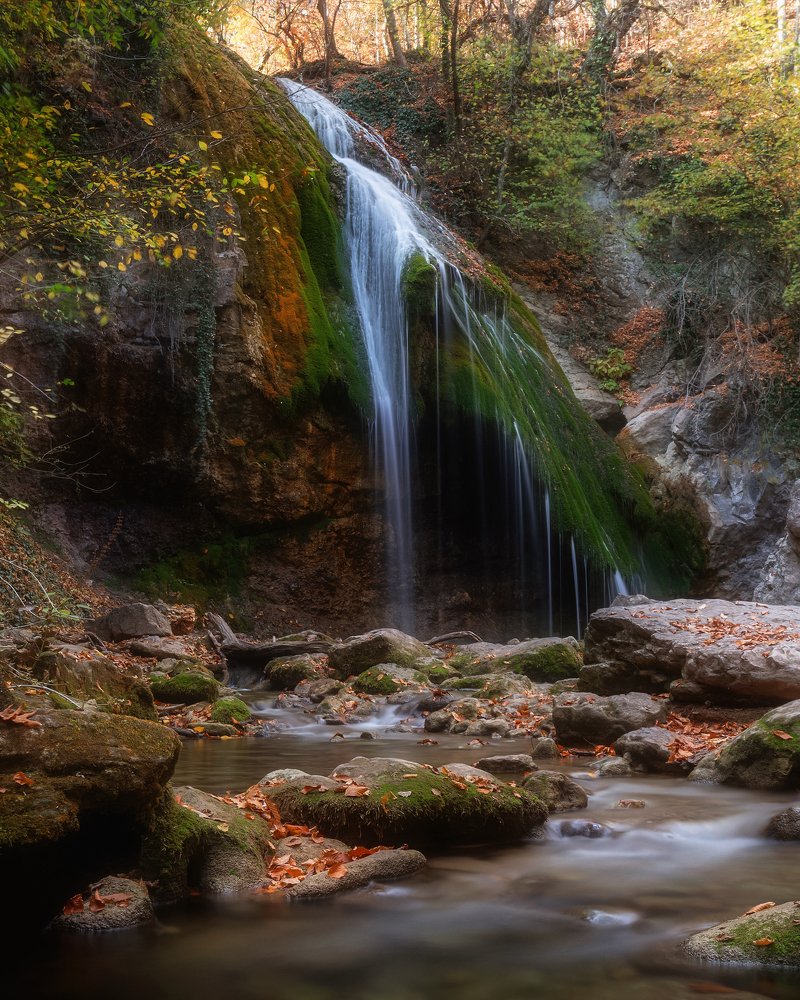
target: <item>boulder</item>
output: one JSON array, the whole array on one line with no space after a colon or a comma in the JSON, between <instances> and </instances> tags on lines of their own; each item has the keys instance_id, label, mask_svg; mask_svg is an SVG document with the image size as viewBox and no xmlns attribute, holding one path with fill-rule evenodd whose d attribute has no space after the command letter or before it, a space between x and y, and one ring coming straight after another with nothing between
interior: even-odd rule
<instances>
[{"instance_id":1,"label":"boulder","mask_svg":"<svg viewBox=\"0 0 800 1000\"><path fill-rule=\"evenodd\" d=\"M745 602L676 600L669 602L652 602L646 605L602 609L591 616L585 637L585 665L580 674L584 689L606 694L633 691L667 691L672 682L680 679L682 692L693 691L692 697L717 701L772 704L800 698L800 606L770 606Z\"/></svg>"},{"instance_id":2,"label":"boulder","mask_svg":"<svg viewBox=\"0 0 800 1000\"><path fill-rule=\"evenodd\" d=\"M505 755L496 755L483 758L477 762L476 766L493 774L509 773L520 774L529 771L534 771L538 768L530 754L507 754Z\"/></svg>"},{"instance_id":3,"label":"boulder","mask_svg":"<svg viewBox=\"0 0 800 1000\"><path fill-rule=\"evenodd\" d=\"M599 761L596 767L596 772L599 777L628 777L632 775L633 769L628 761L619 757L608 757Z\"/></svg>"},{"instance_id":4,"label":"boulder","mask_svg":"<svg viewBox=\"0 0 800 1000\"><path fill-rule=\"evenodd\" d=\"M67 695L85 701L92 699L100 710L156 721L157 715L154 707L152 694L146 683L135 673L124 672L109 658L94 650L81 646L65 644L49 645L34 661L31 671L33 677Z\"/></svg>"},{"instance_id":5,"label":"boulder","mask_svg":"<svg viewBox=\"0 0 800 1000\"><path fill-rule=\"evenodd\" d=\"M152 923L154 919L154 911L147 888L141 881L115 876L110 876L90 886L89 893L80 895L80 904L75 900L71 900L73 912L63 913L53 921L53 927L64 930L91 933L131 929Z\"/></svg>"},{"instance_id":6,"label":"boulder","mask_svg":"<svg viewBox=\"0 0 800 1000\"><path fill-rule=\"evenodd\" d=\"M653 699L650 695L640 692L604 697L592 694L572 692L556 696L553 708L553 720L558 740L562 743L581 741L592 744L610 745L624 733L649 726L666 718L667 708L662 700Z\"/></svg>"},{"instance_id":7,"label":"boulder","mask_svg":"<svg viewBox=\"0 0 800 1000\"><path fill-rule=\"evenodd\" d=\"M536 682L552 682L577 675L582 662L576 641L572 639L550 638L540 638L505 644L475 643L465 647L447 662L465 675L478 675L487 673L508 672L521 674Z\"/></svg>"},{"instance_id":8,"label":"boulder","mask_svg":"<svg viewBox=\"0 0 800 1000\"><path fill-rule=\"evenodd\" d=\"M188 671L171 677L155 675L151 676L151 689L153 696L157 701L170 704L178 704L191 705L203 701L213 702L217 700L220 688L216 680L206 674L193 671Z\"/></svg>"},{"instance_id":9,"label":"boulder","mask_svg":"<svg viewBox=\"0 0 800 1000\"><path fill-rule=\"evenodd\" d=\"M790 841L800 841L800 807L789 807L774 815L770 820L765 831L765 836L775 840Z\"/></svg>"},{"instance_id":10,"label":"boulder","mask_svg":"<svg viewBox=\"0 0 800 1000\"><path fill-rule=\"evenodd\" d=\"M141 603L134 603L113 609L92 624L92 630L103 640L114 642L147 636L159 637L170 636L173 632L168 618L152 605Z\"/></svg>"},{"instance_id":11,"label":"boulder","mask_svg":"<svg viewBox=\"0 0 800 1000\"><path fill-rule=\"evenodd\" d=\"M179 640L171 638L145 637L127 642L124 647L134 656L156 659L158 662L169 659L188 661L195 665L196 661L192 660L192 655L187 645Z\"/></svg>"},{"instance_id":12,"label":"boulder","mask_svg":"<svg viewBox=\"0 0 800 1000\"><path fill-rule=\"evenodd\" d=\"M336 694L341 691L345 684L342 681L331 678L322 678L320 679L304 681L299 683L295 689L295 693L303 697L307 697L311 702L317 704L323 701L327 697Z\"/></svg>"},{"instance_id":13,"label":"boulder","mask_svg":"<svg viewBox=\"0 0 800 1000\"><path fill-rule=\"evenodd\" d=\"M597 822L588 820L564 820L558 826L558 831L561 837L584 837L588 839L597 839L611 835L613 831L609 827Z\"/></svg>"},{"instance_id":14,"label":"boulder","mask_svg":"<svg viewBox=\"0 0 800 1000\"><path fill-rule=\"evenodd\" d=\"M691 764L684 762L669 763L670 755L679 742L676 734L657 726L651 726L629 732L620 737L614 744L614 749L618 756L626 758L635 769L653 772L682 772L690 769Z\"/></svg>"},{"instance_id":15,"label":"boulder","mask_svg":"<svg viewBox=\"0 0 800 1000\"><path fill-rule=\"evenodd\" d=\"M744 915L725 921L692 936L684 943L684 949L691 958L716 964L800 968L800 901L791 901L748 915Z\"/></svg>"},{"instance_id":16,"label":"boulder","mask_svg":"<svg viewBox=\"0 0 800 1000\"><path fill-rule=\"evenodd\" d=\"M505 842L521 839L543 824L547 810L532 794L501 784L492 778L434 772L431 768L408 761L386 758L356 758L332 772L340 778L338 790L302 791L312 783L303 777L279 786L263 789L274 800L285 822L315 825L325 834L354 844L419 845L430 843L440 845ZM348 795L348 783L355 783L355 790Z\"/></svg>"},{"instance_id":17,"label":"boulder","mask_svg":"<svg viewBox=\"0 0 800 1000\"><path fill-rule=\"evenodd\" d=\"M328 654L330 666L337 677L343 678L360 673L377 665L390 663L400 666L416 668L421 662L429 666L434 657L431 648L425 645L418 640L395 629L377 629L363 635L352 637L344 642L333 645Z\"/></svg>"},{"instance_id":18,"label":"boulder","mask_svg":"<svg viewBox=\"0 0 800 1000\"><path fill-rule=\"evenodd\" d=\"M254 889L266 880L267 858L274 854L269 825L257 814L248 819L242 811L208 793L186 785L165 794L154 811L143 842L141 864L145 878L156 883L154 891L159 901L169 902L184 898L192 887L208 894L231 894Z\"/></svg>"},{"instance_id":19,"label":"boulder","mask_svg":"<svg viewBox=\"0 0 800 1000\"><path fill-rule=\"evenodd\" d=\"M215 723L231 724L247 722L251 716L250 708L245 702L236 697L225 697L214 702L211 709L210 720Z\"/></svg>"},{"instance_id":20,"label":"boulder","mask_svg":"<svg viewBox=\"0 0 800 1000\"><path fill-rule=\"evenodd\" d=\"M531 775L524 780L523 787L526 791L533 793L545 804L549 812L557 812L585 808L588 803L588 797L586 791L568 776L561 772L541 770Z\"/></svg>"},{"instance_id":21,"label":"boulder","mask_svg":"<svg viewBox=\"0 0 800 1000\"><path fill-rule=\"evenodd\" d=\"M549 737L542 737L532 741L531 756L536 759L558 759L560 756L559 750L555 740Z\"/></svg>"},{"instance_id":22,"label":"boulder","mask_svg":"<svg viewBox=\"0 0 800 1000\"><path fill-rule=\"evenodd\" d=\"M428 682L426 675L412 668L399 666L391 663L384 663L369 668L358 675L352 683L353 690L363 694L388 696L409 688L420 690L426 686Z\"/></svg>"},{"instance_id":23,"label":"boulder","mask_svg":"<svg viewBox=\"0 0 800 1000\"><path fill-rule=\"evenodd\" d=\"M531 684L526 678L512 674L497 674L489 676L478 692L478 696L485 699L496 700L520 694L529 694L531 690Z\"/></svg>"},{"instance_id":24,"label":"boulder","mask_svg":"<svg viewBox=\"0 0 800 1000\"><path fill-rule=\"evenodd\" d=\"M279 658L271 661L265 666L265 673L268 679L272 690L281 691L293 691L302 681L317 681L320 677L320 668L317 661L309 654Z\"/></svg>"},{"instance_id":25,"label":"boulder","mask_svg":"<svg viewBox=\"0 0 800 1000\"><path fill-rule=\"evenodd\" d=\"M720 749L703 758L690 776L690 780L732 784L759 790L795 790L800 788L800 699L772 710Z\"/></svg>"},{"instance_id":26,"label":"boulder","mask_svg":"<svg viewBox=\"0 0 800 1000\"><path fill-rule=\"evenodd\" d=\"M425 866L427 861L424 855L414 850L399 849L379 851L375 854L345 864L347 871L341 878L332 878L325 872L309 876L300 883L285 890L287 896L294 899L311 899L324 898L337 893L362 887L374 881L392 881L409 877Z\"/></svg>"}]
</instances>

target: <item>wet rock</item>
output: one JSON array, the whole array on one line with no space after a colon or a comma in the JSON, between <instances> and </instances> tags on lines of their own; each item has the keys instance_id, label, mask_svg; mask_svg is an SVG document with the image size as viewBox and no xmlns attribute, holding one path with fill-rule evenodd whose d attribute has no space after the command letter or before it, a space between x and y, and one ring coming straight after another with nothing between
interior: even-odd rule
<instances>
[{"instance_id":1,"label":"wet rock","mask_svg":"<svg viewBox=\"0 0 800 1000\"><path fill-rule=\"evenodd\" d=\"M396 665L415 668L420 660L428 664L433 657L433 650L414 638L394 629L378 629L334 645L329 652L329 665L337 677L345 678L362 672L377 665L391 663Z\"/></svg>"},{"instance_id":2,"label":"wet rock","mask_svg":"<svg viewBox=\"0 0 800 1000\"><path fill-rule=\"evenodd\" d=\"M684 944L685 951L692 958L717 964L728 964L773 967L800 967L800 901L790 901L750 915L745 915L725 921L692 936Z\"/></svg>"},{"instance_id":3,"label":"wet rock","mask_svg":"<svg viewBox=\"0 0 800 1000\"><path fill-rule=\"evenodd\" d=\"M236 722L241 723L247 722L251 717L250 707L238 697L225 697L215 701L211 708L210 721L217 723L221 723L229 725Z\"/></svg>"},{"instance_id":4,"label":"wet rock","mask_svg":"<svg viewBox=\"0 0 800 1000\"><path fill-rule=\"evenodd\" d=\"M523 783L525 790L534 794L545 803L549 812L565 811L584 808L588 805L588 796L585 790L568 776L560 772L548 771L538 771L532 775L526 778Z\"/></svg>"},{"instance_id":5,"label":"wet rock","mask_svg":"<svg viewBox=\"0 0 800 1000\"><path fill-rule=\"evenodd\" d=\"M507 754L505 755L496 755L483 758L477 762L476 766L493 774L511 773L520 774L529 771L534 771L538 768L530 754Z\"/></svg>"},{"instance_id":6,"label":"wet rock","mask_svg":"<svg viewBox=\"0 0 800 1000\"><path fill-rule=\"evenodd\" d=\"M475 675L486 673L508 672L521 674L536 682L552 682L575 675L581 664L581 660L576 641L572 639L542 638L504 644L475 643L465 647L448 662L464 674Z\"/></svg>"},{"instance_id":7,"label":"wet rock","mask_svg":"<svg viewBox=\"0 0 800 1000\"><path fill-rule=\"evenodd\" d=\"M800 807L790 807L774 815L769 822L764 835L772 839L786 841L800 841Z\"/></svg>"},{"instance_id":8,"label":"wet rock","mask_svg":"<svg viewBox=\"0 0 800 1000\"><path fill-rule=\"evenodd\" d=\"M148 637L132 640L125 644L125 648L133 655L138 657L151 658L161 661L166 659L191 660L191 654L186 645L178 640L165 638Z\"/></svg>"},{"instance_id":9,"label":"wet rock","mask_svg":"<svg viewBox=\"0 0 800 1000\"><path fill-rule=\"evenodd\" d=\"M368 731L362 731L359 735L360 740L374 740L375 738L374 734Z\"/></svg>"},{"instance_id":10,"label":"wet rock","mask_svg":"<svg viewBox=\"0 0 800 1000\"><path fill-rule=\"evenodd\" d=\"M418 670L389 663L383 663L367 669L358 675L352 683L353 690L359 693L386 696L396 694L411 686L418 690L427 684L427 677Z\"/></svg>"},{"instance_id":11,"label":"wet rock","mask_svg":"<svg viewBox=\"0 0 800 1000\"><path fill-rule=\"evenodd\" d=\"M628 761L619 757L609 757L600 761L596 767L596 773L602 777L628 777L632 775L633 769Z\"/></svg>"},{"instance_id":12,"label":"wet rock","mask_svg":"<svg viewBox=\"0 0 800 1000\"><path fill-rule=\"evenodd\" d=\"M222 737L235 737L239 735L239 731L233 725L211 721L206 722L198 722L195 727L196 732L198 730L208 736L221 738Z\"/></svg>"},{"instance_id":13,"label":"wet rock","mask_svg":"<svg viewBox=\"0 0 800 1000\"><path fill-rule=\"evenodd\" d=\"M635 769L656 772L679 772L689 770L691 765L684 762L669 763L669 757L679 741L677 735L661 727L647 727L626 733L614 743L614 750L620 758L625 757Z\"/></svg>"},{"instance_id":14,"label":"wet rock","mask_svg":"<svg viewBox=\"0 0 800 1000\"><path fill-rule=\"evenodd\" d=\"M175 788L175 798L167 792L155 810L143 842L141 865L146 878L157 883L155 890L158 899L166 902L183 898L191 887L209 894L228 894L250 890L265 882L267 864L265 859L272 854L269 826L259 815L248 820L241 810L191 786Z\"/></svg>"},{"instance_id":15,"label":"wet rock","mask_svg":"<svg viewBox=\"0 0 800 1000\"><path fill-rule=\"evenodd\" d=\"M489 677L479 690L479 697L490 700L506 698L513 695L531 693L531 683L526 678L512 674L497 674Z\"/></svg>"},{"instance_id":16,"label":"wet rock","mask_svg":"<svg viewBox=\"0 0 800 1000\"><path fill-rule=\"evenodd\" d=\"M378 843L390 845L434 843L438 845L512 841L526 835L545 821L547 809L534 796L506 786L487 775L491 787L486 795L472 783L478 779L472 776L460 777L439 773L413 762L389 758L356 758L334 770L334 774L346 774L369 792L348 797L340 791L302 792L304 778L268 790L286 822L315 825L326 835L351 843Z\"/></svg>"},{"instance_id":17,"label":"wet rock","mask_svg":"<svg viewBox=\"0 0 800 1000\"><path fill-rule=\"evenodd\" d=\"M143 680L134 673L124 672L109 658L95 651L81 646L58 644L47 647L34 661L31 671L33 677L69 696L83 700L93 699L101 710L155 721L157 717L151 691Z\"/></svg>"},{"instance_id":18,"label":"wet rock","mask_svg":"<svg viewBox=\"0 0 800 1000\"><path fill-rule=\"evenodd\" d=\"M53 922L53 926L58 929L85 933L124 930L146 925L154 921L154 912L147 888L143 882L111 875L92 885L89 893L83 897L83 909L79 912L59 915ZM102 909L89 909L89 897L94 896L94 907L105 900Z\"/></svg>"},{"instance_id":19,"label":"wet rock","mask_svg":"<svg viewBox=\"0 0 800 1000\"><path fill-rule=\"evenodd\" d=\"M300 778L308 777L308 773L296 768L281 768L269 772L261 778L259 784L266 784L275 781L288 781Z\"/></svg>"},{"instance_id":20,"label":"wet rock","mask_svg":"<svg viewBox=\"0 0 800 1000\"><path fill-rule=\"evenodd\" d=\"M639 606L606 608L592 615L585 637L585 666L579 675L586 689L603 693L635 691L666 691L672 681L679 679L685 683L675 691L691 692L693 699L704 697L717 701L735 701L768 704L800 698L800 607L764 605L744 602L675 600Z\"/></svg>"},{"instance_id":21,"label":"wet rock","mask_svg":"<svg viewBox=\"0 0 800 1000\"><path fill-rule=\"evenodd\" d=\"M531 756L536 759L558 759L560 755L556 741L549 737L542 737L532 741Z\"/></svg>"},{"instance_id":22,"label":"wet rock","mask_svg":"<svg viewBox=\"0 0 800 1000\"><path fill-rule=\"evenodd\" d=\"M418 851L405 849L381 851L370 856L352 861L346 865L347 873L342 878L334 879L325 872L309 876L298 885L289 887L286 891L286 895L293 899L310 899L323 898L340 892L362 887L374 881L392 881L409 877L423 868L427 862L425 856Z\"/></svg>"},{"instance_id":23,"label":"wet rock","mask_svg":"<svg viewBox=\"0 0 800 1000\"><path fill-rule=\"evenodd\" d=\"M265 675L268 679L272 690L281 691L292 691L303 681L315 681L319 679L320 669L316 661L308 654L280 658L270 661L265 668Z\"/></svg>"},{"instance_id":24,"label":"wet rock","mask_svg":"<svg viewBox=\"0 0 800 1000\"><path fill-rule=\"evenodd\" d=\"M492 718L488 719L480 719L467 723L462 731L464 735L470 738L504 738L510 735L512 731L512 726L507 720L500 718ZM454 726L452 732L458 731Z\"/></svg>"},{"instance_id":25,"label":"wet rock","mask_svg":"<svg viewBox=\"0 0 800 1000\"><path fill-rule=\"evenodd\" d=\"M203 701L213 702L217 700L220 690L220 686L216 680L206 674L192 671L188 671L171 677L156 675L151 675L151 688L153 696L156 700L164 703L190 705Z\"/></svg>"},{"instance_id":26,"label":"wet rock","mask_svg":"<svg viewBox=\"0 0 800 1000\"><path fill-rule=\"evenodd\" d=\"M417 703L417 711L422 712L433 713L441 710L445 708L455 700L453 696L449 695L432 695L425 696Z\"/></svg>"},{"instance_id":27,"label":"wet rock","mask_svg":"<svg viewBox=\"0 0 800 1000\"><path fill-rule=\"evenodd\" d=\"M553 709L553 718L558 740L562 742L583 741L593 744L610 745L625 733L646 727L666 718L667 708L663 701L657 700L644 693L634 693L605 697L582 693L572 693L556 696Z\"/></svg>"},{"instance_id":28,"label":"wet rock","mask_svg":"<svg viewBox=\"0 0 800 1000\"><path fill-rule=\"evenodd\" d=\"M772 710L719 750L704 757L690 775L690 780L731 784L759 790L795 790L800 788L800 699Z\"/></svg>"},{"instance_id":29,"label":"wet rock","mask_svg":"<svg viewBox=\"0 0 800 1000\"><path fill-rule=\"evenodd\" d=\"M613 832L610 827L598 822L587 820L565 820L558 824L558 828L559 834L563 837L584 837L590 839L597 839L611 835Z\"/></svg>"},{"instance_id":30,"label":"wet rock","mask_svg":"<svg viewBox=\"0 0 800 1000\"><path fill-rule=\"evenodd\" d=\"M92 630L103 640L114 642L147 636L162 637L172 635L172 630L168 618L153 606L142 603L134 603L113 609L92 624Z\"/></svg>"},{"instance_id":31,"label":"wet rock","mask_svg":"<svg viewBox=\"0 0 800 1000\"><path fill-rule=\"evenodd\" d=\"M313 703L318 704L328 697L336 694L341 691L344 686L343 682L332 678L322 678L317 680L312 680L300 683L295 690L297 694L301 694L306 697Z\"/></svg>"},{"instance_id":32,"label":"wet rock","mask_svg":"<svg viewBox=\"0 0 800 1000\"><path fill-rule=\"evenodd\" d=\"M458 778L472 780L478 779L482 782L488 782L497 787L499 784L492 774L484 769L463 763L457 762L451 762L439 768L439 773L454 776Z\"/></svg>"}]
</instances>

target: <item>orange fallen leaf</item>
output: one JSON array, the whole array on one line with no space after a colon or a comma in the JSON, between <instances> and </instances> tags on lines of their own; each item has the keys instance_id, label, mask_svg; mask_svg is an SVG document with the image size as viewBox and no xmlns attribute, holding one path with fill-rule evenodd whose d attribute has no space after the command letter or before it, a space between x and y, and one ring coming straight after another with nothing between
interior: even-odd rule
<instances>
[{"instance_id":1,"label":"orange fallen leaf","mask_svg":"<svg viewBox=\"0 0 800 1000\"><path fill-rule=\"evenodd\" d=\"M83 912L84 908L83 898L81 893L78 893L70 898L64 906L61 912L65 915L68 915Z\"/></svg>"},{"instance_id":2,"label":"orange fallen leaf","mask_svg":"<svg viewBox=\"0 0 800 1000\"><path fill-rule=\"evenodd\" d=\"M749 915L757 913L774 907L776 903L772 901L768 901L756 905L747 910L743 915Z\"/></svg>"},{"instance_id":3,"label":"orange fallen leaf","mask_svg":"<svg viewBox=\"0 0 800 1000\"><path fill-rule=\"evenodd\" d=\"M24 711L21 706L9 706L0 713L0 720L7 722L21 725L32 728L41 727L42 723L32 718L36 711L35 709L31 711Z\"/></svg>"},{"instance_id":4,"label":"orange fallen leaf","mask_svg":"<svg viewBox=\"0 0 800 1000\"><path fill-rule=\"evenodd\" d=\"M753 941L752 944L756 946L763 947L769 946L775 943L773 939L765 937Z\"/></svg>"},{"instance_id":5,"label":"orange fallen leaf","mask_svg":"<svg viewBox=\"0 0 800 1000\"><path fill-rule=\"evenodd\" d=\"M792 740L794 736L784 731L780 730L772 731L772 735L782 740Z\"/></svg>"},{"instance_id":6,"label":"orange fallen leaf","mask_svg":"<svg viewBox=\"0 0 800 1000\"><path fill-rule=\"evenodd\" d=\"M99 896L105 904L109 904L116 905L122 908L128 907L133 897L131 893L113 893L105 896Z\"/></svg>"},{"instance_id":7,"label":"orange fallen leaf","mask_svg":"<svg viewBox=\"0 0 800 1000\"><path fill-rule=\"evenodd\" d=\"M338 879L343 878L347 873L346 865L340 864L326 870L330 878Z\"/></svg>"},{"instance_id":8,"label":"orange fallen leaf","mask_svg":"<svg viewBox=\"0 0 800 1000\"><path fill-rule=\"evenodd\" d=\"M352 784L347 786L344 793L346 797L359 797L368 796L370 793L369 787Z\"/></svg>"},{"instance_id":9,"label":"orange fallen leaf","mask_svg":"<svg viewBox=\"0 0 800 1000\"><path fill-rule=\"evenodd\" d=\"M22 771L18 771L12 776L15 783L21 786L34 786L34 781Z\"/></svg>"},{"instance_id":10,"label":"orange fallen leaf","mask_svg":"<svg viewBox=\"0 0 800 1000\"><path fill-rule=\"evenodd\" d=\"M102 911L105 907L105 902L103 898L99 893L98 890L94 890L91 895L89 901L89 910L94 913Z\"/></svg>"}]
</instances>

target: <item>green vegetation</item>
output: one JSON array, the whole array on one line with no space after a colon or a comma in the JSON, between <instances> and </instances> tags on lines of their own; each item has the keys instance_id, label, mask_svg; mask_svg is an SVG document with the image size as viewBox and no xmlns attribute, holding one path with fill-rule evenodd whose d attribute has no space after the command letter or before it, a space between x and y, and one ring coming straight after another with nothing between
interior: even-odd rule
<instances>
[{"instance_id":1,"label":"green vegetation","mask_svg":"<svg viewBox=\"0 0 800 1000\"><path fill-rule=\"evenodd\" d=\"M247 704L239 698L233 697L225 697L214 702L211 709L210 718L212 722L228 724L248 722L252 714Z\"/></svg>"},{"instance_id":2,"label":"green vegetation","mask_svg":"<svg viewBox=\"0 0 800 1000\"><path fill-rule=\"evenodd\" d=\"M272 660L266 667L266 674L269 679L271 689L281 691L292 691L302 680L311 680L320 678L320 672L314 661L307 655L296 656Z\"/></svg>"},{"instance_id":3,"label":"green vegetation","mask_svg":"<svg viewBox=\"0 0 800 1000\"><path fill-rule=\"evenodd\" d=\"M582 658L576 648L568 643L560 643L547 646L509 658L512 670L537 682L553 682L577 676L582 664Z\"/></svg>"},{"instance_id":4,"label":"green vegetation","mask_svg":"<svg viewBox=\"0 0 800 1000\"><path fill-rule=\"evenodd\" d=\"M188 671L176 675L172 677L153 675L151 679L151 688L154 699L161 702L190 705L203 701L214 702L218 698L219 690L219 684L214 678L202 673Z\"/></svg>"}]
</instances>

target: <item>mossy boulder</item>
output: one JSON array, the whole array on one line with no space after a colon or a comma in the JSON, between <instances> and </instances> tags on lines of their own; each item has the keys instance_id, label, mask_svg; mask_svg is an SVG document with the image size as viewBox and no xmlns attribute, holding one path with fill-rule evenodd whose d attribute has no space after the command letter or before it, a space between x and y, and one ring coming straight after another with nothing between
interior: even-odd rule
<instances>
[{"instance_id":1,"label":"mossy boulder","mask_svg":"<svg viewBox=\"0 0 800 1000\"><path fill-rule=\"evenodd\" d=\"M436 308L436 295L438 275L438 269L420 252L414 252L408 257L401 277L402 287L409 316L412 321L434 317Z\"/></svg>"},{"instance_id":2,"label":"mossy boulder","mask_svg":"<svg viewBox=\"0 0 800 1000\"><path fill-rule=\"evenodd\" d=\"M283 691L293 691L303 680L315 680L320 678L320 668L316 661L308 654L281 658L270 661L265 668L265 673L268 679L272 690Z\"/></svg>"},{"instance_id":3,"label":"mossy boulder","mask_svg":"<svg viewBox=\"0 0 800 1000\"><path fill-rule=\"evenodd\" d=\"M58 929L82 933L93 933L131 929L152 923L155 918L152 904L147 888L143 882L116 876L109 876L91 886L83 895L83 909L77 912L59 915L52 924ZM90 895L96 895L105 901L103 908L90 908ZM119 896L128 898L123 901L114 899Z\"/></svg>"},{"instance_id":4,"label":"mossy boulder","mask_svg":"<svg viewBox=\"0 0 800 1000\"><path fill-rule=\"evenodd\" d=\"M463 677L455 676L443 682L442 687L445 690L478 690L486 683L491 681L496 675L489 673L484 674L477 674Z\"/></svg>"},{"instance_id":5,"label":"mossy boulder","mask_svg":"<svg viewBox=\"0 0 800 1000\"><path fill-rule=\"evenodd\" d=\"M94 700L100 710L155 721L157 717L153 702L153 696L146 683L134 673L123 672L112 660L96 651L82 646L59 644L48 647L38 655L31 669L32 676L72 698L84 701ZM69 702L62 699L57 707L72 707Z\"/></svg>"},{"instance_id":6,"label":"mossy boulder","mask_svg":"<svg viewBox=\"0 0 800 1000\"><path fill-rule=\"evenodd\" d=\"M153 892L161 902L176 901L186 896L191 888L210 894L223 894L250 890L263 883L266 877L267 858L273 854L268 823L255 814L249 821L244 812L206 792L188 786L166 791L154 810L142 844L141 867L146 879L157 882Z\"/></svg>"},{"instance_id":7,"label":"mossy boulder","mask_svg":"<svg viewBox=\"0 0 800 1000\"><path fill-rule=\"evenodd\" d=\"M392 664L381 664L363 671L352 683L352 687L357 693L375 695L391 695L410 687L419 689L426 684L427 680L424 674L411 668L399 667Z\"/></svg>"},{"instance_id":8,"label":"mossy boulder","mask_svg":"<svg viewBox=\"0 0 800 1000\"><path fill-rule=\"evenodd\" d=\"M168 729L153 722L98 712L52 710L35 714L41 726L0 725L0 785L9 790L0 797L0 850L5 860L16 850L55 843L70 833L80 835L85 818L102 818L105 823L113 823L115 817L127 826L141 822L151 804L158 799L173 771L181 745L177 737ZM31 783L19 785L12 775L22 771Z\"/></svg>"},{"instance_id":9,"label":"mossy boulder","mask_svg":"<svg viewBox=\"0 0 800 1000\"><path fill-rule=\"evenodd\" d=\"M772 710L718 751L704 758L690 776L692 780L730 784L760 790L795 790L800 788L800 699Z\"/></svg>"},{"instance_id":10,"label":"mossy boulder","mask_svg":"<svg viewBox=\"0 0 800 1000\"><path fill-rule=\"evenodd\" d=\"M504 664L516 673L522 674L536 682L553 682L576 677L582 665L582 658L577 648L572 644L565 642L554 642L504 658Z\"/></svg>"},{"instance_id":11,"label":"mossy boulder","mask_svg":"<svg viewBox=\"0 0 800 1000\"><path fill-rule=\"evenodd\" d=\"M342 678L361 673L371 667L389 663L406 667L416 668L421 661L426 664L430 664L432 656L431 649L416 639L395 629L378 629L334 645L328 653L329 664L336 676Z\"/></svg>"},{"instance_id":12,"label":"mossy boulder","mask_svg":"<svg viewBox=\"0 0 800 1000\"><path fill-rule=\"evenodd\" d=\"M405 761L379 759L373 767L343 765L349 780L368 790L368 794L347 796L344 782L340 791L331 790L302 792L306 779L299 779L268 790L285 821L318 826L323 833L355 844L420 845L428 844L445 845L506 842L520 839L530 834L545 821L546 809L535 796L494 781L485 787Z\"/></svg>"},{"instance_id":13,"label":"mossy boulder","mask_svg":"<svg viewBox=\"0 0 800 1000\"><path fill-rule=\"evenodd\" d=\"M225 697L216 701L211 708L210 718L212 722L228 724L248 722L252 714L247 704L239 698L233 697Z\"/></svg>"},{"instance_id":14,"label":"mossy boulder","mask_svg":"<svg viewBox=\"0 0 800 1000\"><path fill-rule=\"evenodd\" d=\"M478 697L493 700L502 699L513 695L531 693L531 684L522 677L514 675L497 674L488 676L478 693Z\"/></svg>"},{"instance_id":15,"label":"mossy boulder","mask_svg":"<svg viewBox=\"0 0 800 1000\"><path fill-rule=\"evenodd\" d=\"M690 937L684 944L685 951L692 958L715 964L800 968L800 901L790 901L750 915L744 915L723 922Z\"/></svg>"},{"instance_id":16,"label":"mossy boulder","mask_svg":"<svg viewBox=\"0 0 800 1000\"><path fill-rule=\"evenodd\" d=\"M151 677L151 688L153 696L159 702L190 705L203 701L215 702L219 694L219 684L213 677L194 671L187 671L171 677L155 675Z\"/></svg>"},{"instance_id":17,"label":"mossy boulder","mask_svg":"<svg viewBox=\"0 0 800 1000\"><path fill-rule=\"evenodd\" d=\"M567 775L560 772L543 770L536 772L525 779L523 786L527 791L537 795L546 806L549 812L574 810L585 808L588 802L588 797L586 791Z\"/></svg>"},{"instance_id":18,"label":"mossy boulder","mask_svg":"<svg viewBox=\"0 0 800 1000\"><path fill-rule=\"evenodd\" d=\"M440 661L436 661L428 665L424 665L420 664L418 668L427 678L430 683L438 686L442 684L446 681L457 676L457 670L451 666Z\"/></svg>"}]
</instances>

